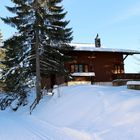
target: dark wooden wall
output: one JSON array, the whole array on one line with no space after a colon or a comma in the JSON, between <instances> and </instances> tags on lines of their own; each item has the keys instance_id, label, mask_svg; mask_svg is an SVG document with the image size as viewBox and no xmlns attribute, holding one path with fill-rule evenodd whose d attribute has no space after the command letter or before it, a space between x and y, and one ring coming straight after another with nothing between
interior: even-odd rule
<instances>
[{"instance_id":1,"label":"dark wooden wall","mask_svg":"<svg viewBox=\"0 0 140 140\"><path fill-rule=\"evenodd\" d=\"M67 53L68 55L72 56L72 60L64 65L70 71L72 63L73 64L79 64L88 65L88 70L89 72L93 72L95 73L95 77L75 77L71 80L76 81L83 81L100 82L112 82L110 81L114 80L114 76L115 70L114 72L115 65L120 65L122 70L123 71L124 71L123 56L124 55L120 53L106 52L88 52L76 51L72 51ZM46 87L48 89L53 87L53 85L57 85L62 84L67 81L66 80L65 77L61 76L51 76L51 74L48 78L42 76L42 84L41 82L42 88Z\"/></svg>"},{"instance_id":2,"label":"dark wooden wall","mask_svg":"<svg viewBox=\"0 0 140 140\"><path fill-rule=\"evenodd\" d=\"M124 71L123 56L121 53L105 52L85 52L73 51L75 52L70 52L69 55L71 55L73 58L73 60L65 65L70 72L70 68L71 64L88 64L88 68L89 72L94 72L95 74L94 81L97 82L108 82L113 80L113 76L115 68L115 65L120 65L122 70L123 71ZM85 79L86 81L86 78Z\"/></svg>"},{"instance_id":3,"label":"dark wooden wall","mask_svg":"<svg viewBox=\"0 0 140 140\"><path fill-rule=\"evenodd\" d=\"M48 77L42 77L41 82L41 88L43 89L44 88L49 89L53 89L53 86L56 85L60 85L65 83L66 81L65 82L65 77L63 76L56 76L58 75L51 76L51 75Z\"/></svg>"}]
</instances>

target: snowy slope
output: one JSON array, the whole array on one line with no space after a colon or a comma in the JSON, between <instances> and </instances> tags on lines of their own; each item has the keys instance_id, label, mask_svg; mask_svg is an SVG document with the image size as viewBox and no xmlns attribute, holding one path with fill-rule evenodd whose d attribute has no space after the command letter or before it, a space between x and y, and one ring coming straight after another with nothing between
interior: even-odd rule
<instances>
[{"instance_id":1,"label":"snowy slope","mask_svg":"<svg viewBox=\"0 0 140 140\"><path fill-rule=\"evenodd\" d=\"M56 89L54 97L44 97L41 102L33 112L30 116L27 106L19 110L15 113L9 110L0 113L0 140L63 140L140 140L140 91L130 90L125 87L126 86L119 87L87 85L77 85L75 86L63 87L59 89L61 96L62 97L58 97Z\"/></svg>"}]
</instances>

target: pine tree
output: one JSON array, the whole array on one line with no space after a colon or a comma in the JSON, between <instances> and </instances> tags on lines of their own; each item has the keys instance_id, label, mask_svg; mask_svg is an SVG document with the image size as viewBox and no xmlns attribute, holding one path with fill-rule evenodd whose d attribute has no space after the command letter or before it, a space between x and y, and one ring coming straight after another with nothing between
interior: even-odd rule
<instances>
[{"instance_id":1,"label":"pine tree","mask_svg":"<svg viewBox=\"0 0 140 140\"><path fill-rule=\"evenodd\" d=\"M68 48L67 45L72 39L71 35L72 33L71 28L66 28L66 27L69 22L67 21L63 21L64 18L67 13L63 11L63 7L59 4L63 0L48 0L42 3L42 1L38 0L12 0L15 5L14 7L7 7L8 10L13 13L17 15L16 16L7 18L2 18L2 19L5 23L9 24L14 27L16 27L19 33L18 34L18 38L20 38L20 42L17 42L18 39L13 39L15 44L15 45L20 43L20 45L19 49L17 53L18 57L21 50L23 58L27 70L27 65L29 70L31 68L33 69L29 72L36 75L36 97L37 95L36 102L38 103L41 97L41 74L45 74L47 75L53 73L62 74L66 73L66 71L64 67L64 61L65 61L67 57L63 54L61 50L64 49Z\"/></svg>"},{"instance_id":2,"label":"pine tree","mask_svg":"<svg viewBox=\"0 0 140 140\"><path fill-rule=\"evenodd\" d=\"M46 36L48 37L47 41L47 45L48 46L44 47L44 52L41 58L42 58L42 60L41 62L46 62L51 65L49 66L47 66L47 71L46 70L46 66L44 69L43 65L44 63L41 66L43 72L42 72L43 74L47 72L48 74L48 72L53 73L59 75L65 75L67 71L66 70L64 66L64 62L66 61L68 57L66 56L65 55L62 50L69 49L68 43L71 42L72 38L71 35L72 33L71 28L67 28L69 21L65 21L64 19L67 13L68 12L64 12L64 10L62 6L59 4L63 1L61 0L49 0L47 3L47 10L48 14L47 21L48 25L47 26L47 32ZM48 48L48 53L47 51Z\"/></svg>"},{"instance_id":3,"label":"pine tree","mask_svg":"<svg viewBox=\"0 0 140 140\"><path fill-rule=\"evenodd\" d=\"M68 58L68 57L63 54L65 53L63 53L65 49L70 49L69 45L68 44L72 39L71 35L72 33L71 28L66 28L67 24L68 26L69 21L63 21L64 18L67 13L68 12L63 12L63 8L59 3L63 0L49 0L45 2L36 3L38 2L36 1L35 0L34 6L36 10L36 17L38 17L36 22L39 27L41 27L36 33L37 36L36 38L37 42L36 45L39 46L39 52L40 54L38 59L40 60L40 65L39 63L40 70L40 74L44 76L44 75L49 76L53 74L58 75L65 75L68 73L67 72L64 66L64 62L69 59ZM36 65L37 63L39 61L36 61ZM36 74L37 72L38 68L37 70L36 68ZM41 5L39 8L38 5ZM39 35L39 38L37 38L38 37Z\"/></svg>"},{"instance_id":4,"label":"pine tree","mask_svg":"<svg viewBox=\"0 0 140 140\"><path fill-rule=\"evenodd\" d=\"M3 48L2 50L3 42L2 36L3 38L2 33L0 29L0 90L2 90L4 85L1 79L2 75L2 71L4 67L3 63L2 65L2 61L3 61L5 56L5 52Z\"/></svg>"},{"instance_id":5,"label":"pine tree","mask_svg":"<svg viewBox=\"0 0 140 140\"><path fill-rule=\"evenodd\" d=\"M0 48L2 45L3 39L1 38L3 38L1 30L0 31Z\"/></svg>"},{"instance_id":6,"label":"pine tree","mask_svg":"<svg viewBox=\"0 0 140 140\"><path fill-rule=\"evenodd\" d=\"M20 38L20 45L19 50L18 50L16 55L19 57L19 52L22 52L23 59L22 62L25 58L26 62L26 67L27 65L29 69L32 64L28 62L31 59L35 59L36 56L36 60L37 64L40 64L39 61L38 57L39 45L37 41L38 38L39 40L39 35L37 35L38 31L40 31L40 29L38 21L39 21L38 13L35 8L34 10L33 3L33 2L29 0L21 1L23 0L14 0L12 1L16 4L15 5L14 7L7 7L8 10L16 15L15 17L3 18L2 19L5 23L9 24L14 27L16 27L19 33L18 34L18 38ZM37 87L37 101L38 103L41 97L40 92L40 81L37 81L37 86L39 85L39 92ZM19 43L17 39L13 39L14 43L14 45L19 45ZM41 80L40 79L39 76L37 74L37 79ZM40 73L40 68L38 68L37 71L39 71L39 75ZM17 64L18 64L18 62L14 62ZM14 66L13 63L11 67ZM36 50L35 52L32 50ZM26 78L27 80L27 77L23 77ZM25 71L22 69L21 69L21 70ZM10 43L9 46L11 45ZM33 51L34 53L31 52ZM25 55L28 54L27 56ZM28 55L31 54L30 56ZM21 61L20 63L22 63ZM19 87L20 89L20 86Z\"/></svg>"},{"instance_id":7,"label":"pine tree","mask_svg":"<svg viewBox=\"0 0 140 140\"><path fill-rule=\"evenodd\" d=\"M4 66L2 73L2 79L4 82L4 88L3 88L6 93L8 93L8 96L2 100L1 99L0 105L1 109L5 109L8 106L16 99L18 99L16 108L13 108L13 110L17 110L20 105L24 105L27 95L26 91L27 89L27 84L26 82L29 75L29 69L26 62L24 64L25 55L26 55L22 47L22 40L21 38L17 36L13 36L13 37L5 41L4 44L3 48L7 51L5 51L5 57L3 62L2 60L2 63ZM9 99L9 95L13 97L10 97L10 99Z\"/></svg>"},{"instance_id":8,"label":"pine tree","mask_svg":"<svg viewBox=\"0 0 140 140\"><path fill-rule=\"evenodd\" d=\"M0 31L0 60L3 59L4 55L3 48L2 50L3 42L3 38L1 30Z\"/></svg>"},{"instance_id":9,"label":"pine tree","mask_svg":"<svg viewBox=\"0 0 140 140\"><path fill-rule=\"evenodd\" d=\"M25 60L25 63L24 60L26 58L24 50L22 47L22 42L21 38L17 36L13 36L13 37L9 39L4 42L4 47L6 51L5 52L5 58L3 62L4 66L5 64L4 74L3 72L3 77L5 81L6 85L6 89L4 90L11 92L21 92L22 94L20 87L24 85L25 84L21 84L26 82L23 82L27 79L24 78L27 78L24 74L29 72L27 70L28 66ZM26 79L24 81L22 80L20 79Z\"/></svg>"}]
</instances>

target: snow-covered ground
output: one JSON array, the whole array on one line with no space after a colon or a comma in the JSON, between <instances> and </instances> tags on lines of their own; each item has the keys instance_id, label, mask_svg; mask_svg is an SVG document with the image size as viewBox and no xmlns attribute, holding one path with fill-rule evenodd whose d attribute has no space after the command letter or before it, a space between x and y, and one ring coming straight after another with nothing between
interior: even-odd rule
<instances>
[{"instance_id":1,"label":"snow-covered ground","mask_svg":"<svg viewBox=\"0 0 140 140\"><path fill-rule=\"evenodd\" d=\"M14 112L9 109L5 111L0 111L0 140L140 140L140 91L127 89L125 86L119 87L106 86L84 85L77 85L75 86L63 87L59 89L60 95L62 96L58 97L56 90L54 96L45 96L37 107L32 113L32 115L29 115L29 110L28 106L22 107L16 112Z\"/></svg>"}]
</instances>

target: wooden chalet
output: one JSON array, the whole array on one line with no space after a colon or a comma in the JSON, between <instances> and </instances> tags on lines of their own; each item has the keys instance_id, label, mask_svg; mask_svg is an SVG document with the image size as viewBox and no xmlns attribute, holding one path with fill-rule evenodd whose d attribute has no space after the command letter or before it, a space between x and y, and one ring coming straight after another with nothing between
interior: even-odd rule
<instances>
[{"instance_id":1,"label":"wooden chalet","mask_svg":"<svg viewBox=\"0 0 140 140\"><path fill-rule=\"evenodd\" d=\"M71 79L68 81L67 82L85 82L85 81L93 83L96 82L111 82L116 79L140 79L140 74L126 74L124 68L124 61L129 55L140 54L140 52L138 51L130 50L118 49L112 48L114 49L101 47L100 38L99 40L98 35L95 40L95 44L87 44L71 43L70 45L74 47L74 49L70 51L67 52L68 55L72 56L73 59L69 62L65 64L65 66L71 74ZM53 80L53 84L59 84L64 82L65 81L66 83L66 81L63 76L63 78L56 78L55 77L55 81L53 76L52 82ZM45 81L48 83L50 82Z\"/></svg>"}]
</instances>

